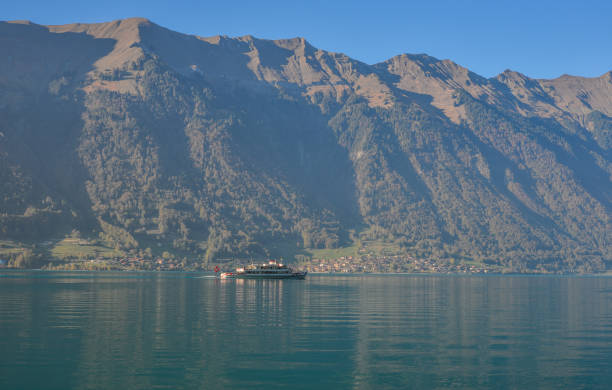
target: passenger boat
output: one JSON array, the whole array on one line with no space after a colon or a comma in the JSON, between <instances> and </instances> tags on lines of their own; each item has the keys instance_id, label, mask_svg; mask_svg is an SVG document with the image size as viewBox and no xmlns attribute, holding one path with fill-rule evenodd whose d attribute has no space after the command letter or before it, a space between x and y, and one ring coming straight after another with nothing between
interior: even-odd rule
<instances>
[{"instance_id":1,"label":"passenger boat","mask_svg":"<svg viewBox=\"0 0 612 390\"><path fill-rule=\"evenodd\" d=\"M296 271L283 264L278 263L274 260L269 260L268 264L250 265L242 268L238 268L233 272L224 272L220 274L220 279L305 279L307 272Z\"/></svg>"}]
</instances>

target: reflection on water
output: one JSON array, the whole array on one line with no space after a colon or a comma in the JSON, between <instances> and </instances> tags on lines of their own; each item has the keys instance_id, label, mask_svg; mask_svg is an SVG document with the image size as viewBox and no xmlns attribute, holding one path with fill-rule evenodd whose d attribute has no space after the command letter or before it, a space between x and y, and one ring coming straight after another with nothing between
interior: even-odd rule
<instances>
[{"instance_id":1,"label":"reflection on water","mask_svg":"<svg viewBox=\"0 0 612 390\"><path fill-rule=\"evenodd\" d=\"M158 388L273 388L277 387L333 389L352 388L608 388L612 374L612 278L487 276L483 277L435 276L310 276L305 280L215 280L188 274L124 273L74 273L6 272L0 275L0 388L50 388L65 389L114 388L131 389Z\"/></svg>"}]
</instances>

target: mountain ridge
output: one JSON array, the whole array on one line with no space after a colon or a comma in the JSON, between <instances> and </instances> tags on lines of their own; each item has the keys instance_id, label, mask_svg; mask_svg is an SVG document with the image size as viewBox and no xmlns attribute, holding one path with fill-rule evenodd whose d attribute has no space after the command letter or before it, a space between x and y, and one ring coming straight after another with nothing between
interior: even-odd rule
<instances>
[{"instance_id":1,"label":"mountain ridge","mask_svg":"<svg viewBox=\"0 0 612 390\"><path fill-rule=\"evenodd\" d=\"M0 63L0 176L5 177L0 204L0 236L26 235L34 222L41 225L34 237L45 238L54 230L79 229L97 234L112 245L136 253L160 247L206 261L229 255L275 254L276 241L300 254L307 248L350 246L354 234L395 243L404 253L440 259L475 259L514 267L572 269L586 264L592 269L605 269L610 255L612 88L612 71L596 78L565 76L549 80L532 79L509 69L488 80L453 62L424 55L402 54L372 65L314 47L303 38L268 40L251 37L201 37L174 32L141 17L104 23L43 26L22 22L0 23L0 45L8 55Z\"/></svg>"}]
</instances>

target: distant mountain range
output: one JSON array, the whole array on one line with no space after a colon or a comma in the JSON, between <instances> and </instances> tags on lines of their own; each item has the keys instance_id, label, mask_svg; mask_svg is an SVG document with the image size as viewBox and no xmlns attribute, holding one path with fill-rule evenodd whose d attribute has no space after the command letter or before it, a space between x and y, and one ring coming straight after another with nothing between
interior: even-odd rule
<instances>
[{"instance_id":1,"label":"distant mountain range","mask_svg":"<svg viewBox=\"0 0 612 390\"><path fill-rule=\"evenodd\" d=\"M305 249L350 246L356 238L393 242L406 253L445 260L474 260L527 269L602 270L612 259L612 71L597 78L565 76L550 80L533 79L510 70L488 80L450 61L423 55L403 55L372 65L314 47L302 38L276 40L220 36L206 38L174 32L144 19L128 19L105 23L44 26L18 21L0 23L0 238L37 241L61 236L75 229L133 253L161 248L204 261L226 256L276 256L282 246L284 253L299 253Z\"/></svg>"}]
</instances>

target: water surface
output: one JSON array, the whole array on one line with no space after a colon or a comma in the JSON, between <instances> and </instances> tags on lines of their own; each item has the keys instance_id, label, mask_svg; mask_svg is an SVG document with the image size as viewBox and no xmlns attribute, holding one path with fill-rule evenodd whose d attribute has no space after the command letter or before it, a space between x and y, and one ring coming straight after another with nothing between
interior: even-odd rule
<instances>
[{"instance_id":1,"label":"water surface","mask_svg":"<svg viewBox=\"0 0 612 390\"><path fill-rule=\"evenodd\" d=\"M1 272L0 277L0 389L165 389L290 388L295 389L486 388L608 388L612 382L612 277L374 275L362 276L308 276L305 281L289 280L217 280L186 273L119 273Z\"/></svg>"}]
</instances>

